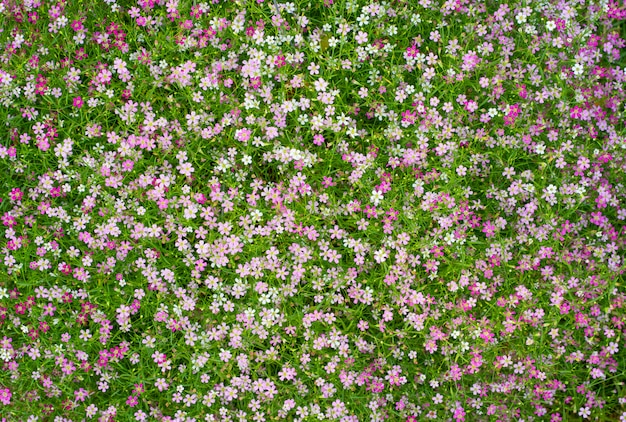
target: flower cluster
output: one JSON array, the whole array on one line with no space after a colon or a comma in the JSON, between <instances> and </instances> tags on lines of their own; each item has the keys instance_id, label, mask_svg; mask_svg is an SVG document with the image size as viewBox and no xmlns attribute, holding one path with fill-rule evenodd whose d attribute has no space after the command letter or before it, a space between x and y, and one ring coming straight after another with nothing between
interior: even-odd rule
<instances>
[{"instance_id":1,"label":"flower cluster","mask_svg":"<svg viewBox=\"0 0 626 422\"><path fill-rule=\"evenodd\" d=\"M626 12L617 2L519 2L328 0L321 2L140 0L136 2L0 0L0 117L7 129L0 146L0 275L0 415L6 421L304 421L315 420L354 421L626 420L625 353L626 145L623 125L626 75L621 59L626 43L620 31Z\"/></svg>"}]
</instances>

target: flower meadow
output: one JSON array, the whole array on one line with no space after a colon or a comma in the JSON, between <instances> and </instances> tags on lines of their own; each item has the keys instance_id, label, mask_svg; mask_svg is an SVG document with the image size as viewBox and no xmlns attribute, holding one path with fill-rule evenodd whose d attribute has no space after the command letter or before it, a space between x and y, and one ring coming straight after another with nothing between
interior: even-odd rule
<instances>
[{"instance_id":1,"label":"flower meadow","mask_svg":"<svg viewBox=\"0 0 626 422\"><path fill-rule=\"evenodd\" d=\"M626 421L625 151L626 6L610 1L339 0L188 1L184 0L0 0L0 365L0 421L158 421L181 422L218 421Z\"/></svg>"}]
</instances>

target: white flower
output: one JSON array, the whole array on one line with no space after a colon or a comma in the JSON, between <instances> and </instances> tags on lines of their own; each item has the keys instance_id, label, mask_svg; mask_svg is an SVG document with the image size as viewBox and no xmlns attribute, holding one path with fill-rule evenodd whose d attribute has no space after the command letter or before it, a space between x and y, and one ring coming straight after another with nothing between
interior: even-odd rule
<instances>
[{"instance_id":1,"label":"white flower","mask_svg":"<svg viewBox=\"0 0 626 422\"><path fill-rule=\"evenodd\" d=\"M252 218L253 221L256 222L260 221L263 215L261 211L257 209L258 210L253 210L250 214Z\"/></svg>"},{"instance_id":2,"label":"white flower","mask_svg":"<svg viewBox=\"0 0 626 422\"><path fill-rule=\"evenodd\" d=\"M370 202L371 202L376 206L378 206L383 198L384 198L383 194L379 191L374 189L370 197Z\"/></svg>"},{"instance_id":3,"label":"white flower","mask_svg":"<svg viewBox=\"0 0 626 422\"><path fill-rule=\"evenodd\" d=\"M357 21L360 27L368 24L369 22L369 17L366 15L362 14L357 17Z\"/></svg>"},{"instance_id":4,"label":"white flower","mask_svg":"<svg viewBox=\"0 0 626 422\"><path fill-rule=\"evenodd\" d=\"M573 67L572 70L575 75L578 76L582 75L584 70L584 66L580 63L576 63Z\"/></svg>"},{"instance_id":5,"label":"white flower","mask_svg":"<svg viewBox=\"0 0 626 422\"><path fill-rule=\"evenodd\" d=\"M374 254L374 260L378 263L380 263L385 262L388 256L389 255L387 250L383 248L384 249L377 250Z\"/></svg>"},{"instance_id":6,"label":"white flower","mask_svg":"<svg viewBox=\"0 0 626 422\"><path fill-rule=\"evenodd\" d=\"M546 146L542 143L540 143L535 146L535 152L540 155L543 155L545 151Z\"/></svg>"},{"instance_id":7,"label":"white flower","mask_svg":"<svg viewBox=\"0 0 626 422\"><path fill-rule=\"evenodd\" d=\"M5 349L0 349L0 359L5 361L6 362L10 361L12 358L11 352L9 350Z\"/></svg>"},{"instance_id":8,"label":"white flower","mask_svg":"<svg viewBox=\"0 0 626 422\"><path fill-rule=\"evenodd\" d=\"M578 412L579 416L580 416L584 419L586 419L590 416L591 412L589 408L587 407L582 407Z\"/></svg>"}]
</instances>

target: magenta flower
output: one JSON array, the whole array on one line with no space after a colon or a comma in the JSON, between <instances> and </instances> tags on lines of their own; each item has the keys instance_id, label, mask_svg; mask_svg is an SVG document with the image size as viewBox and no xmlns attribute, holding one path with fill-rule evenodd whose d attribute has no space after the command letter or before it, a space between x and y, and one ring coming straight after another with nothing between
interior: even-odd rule
<instances>
[{"instance_id":1,"label":"magenta flower","mask_svg":"<svg viewBox=\"0 0 626 422\"><path fill-rule=\"evenodd\" d=\"M324 143L324 136L320 134L316 134L313 138L313 142L315 145L320 146Z\"/></svg>"},{"instance_id":2,"label":"magenta flower","mask_svg":"<svg viewBox=\"0 0 626 422\"><path fill-rule=\"evenodd\" d=\"M81 108L82 107L84 103L82 99L82 97L78 96L80 97L75 97L73 100L73 106L79 108Z\"/></svg>"},{"instance_id":3,"label":"magenta flower","mask_svg":"<svg viewBox=\"0 0 626 422\"><path fill-rule=\"evenodd\" d=\"M496 228L494 224L492 222L488 221L484 223L482 231L484 232L487 238L494 237Z\"/></svg>"},{"instance_id":4,"label":"magenta flower","mask_svg":"<svg viewBox=\"0 0 626 422\"><path fill-rule=\"evenodd\" d=\"M23 192L19 189L21 188L13 188L10 194L12 202L13 201L21 201L21 200L23 196Z\"/></svg>"},{"instance_id":5,"label":"magenta flower","mask_svg":"<svg viewBox=\"0 0 626 422\"><path fill-rule=\"evenodd\" d=\"M1 402L6 405L10 404L10 402L12 395L11 391L7 388L3 388L5 389L0 390L0 402Z\"/></svg>"},{"instance_id":6,"label":"magenta flower","mask_svg":"<svg viewBox=\"0 0 626 422\"><path fill-rule=\"evenodd\" d=\"M129 396L126 402L126 404L132 407L136 406L138 403L138 398L135 396Z\"/></svg>"},{"instance_id":7,"label":"magenta flower","mask_svg":"<svg viewBox=\"0 0 626 422\"><path fill-rule=\"evenodd\" d=\"M81 21L75 20L74 20L71 25L71 28L75 31L79 31L83 29L84 29L84 27Z\"/></svg>"}]
</instances>

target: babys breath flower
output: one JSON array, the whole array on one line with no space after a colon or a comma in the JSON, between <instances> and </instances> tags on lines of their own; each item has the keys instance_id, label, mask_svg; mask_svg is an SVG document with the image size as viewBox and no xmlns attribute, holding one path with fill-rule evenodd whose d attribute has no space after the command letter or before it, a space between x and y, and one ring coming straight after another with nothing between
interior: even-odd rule
<instances>
[{"instance_id":1,"label":"babys breath flower","mask_svg":"<svg viewBox=\"0 0 626 422\"><path fill-rule=\"evenodd\" d=\"M371 195L370 198L370 202L371 202L376 206L378 206L384 197L382 193L381 192L377 190L373 190Z\"/></svg>"},{"instance_id":2,"label":"babys breath flower","mask_svg":"<svg viewBox=\"0 0 626 422\"><path fill-rule=\"evenodd\" d=\"M590 418L589 417L591 413L590 409L587 407L583 407L579 409L578 414L584 419Z\"/></svg>"},{"instance_id":3,"label":"babys breath flower","mask_svg":"<svg viewBox=\"0 0 626 422\"><path fill-rule=\"evenodd\" d=\"M12 354L10 350L3 348L1 349L0 350L0 359L6 362L8 362L12 360Z\"/></svg>"},{"instance_id":4,"label":"babys breath flower","mask_svg":"<svg viewBox=\"0 0 626 422\"><path fill-rule=\"evenodd\" d=\"M12 395L12 393L9 388L5 388L0 390L0 402L1 402L6 405L10 404Z\"/></svg>"},{"instance_id":5,"label":"babys breath flower","mask_svg":"<svg viewBox=\"0 0 626 422\"><path fill-rule=\"evenodd\" d=\"M540 155L543 155L545 152L545 148L546 148L544 144L542 143L540 143L535 146L535 152Z\"/></svg>"},{"instance_id":6,"label":"babys breath flower","mask_svg":"<svg viewBox=\"0 0 626 422\"><path fill-rule=\"evenodd\" d=\"M583 74L584 70L584 66L580 63L576 63L573 67L572 70L574 74L574 75L579 76Z\"/></svg>"},{"instance_id":7,"label":"babys breath flower","mask_svg":"<svg viewBox=\"0 0 626 422\"><path fill-rule=\"evenodd\" d=\"M189 162L185 162L177 166L177 168L181 174L185 176L190 177L191 175L194 171L194 167Z\"/></svg>"}]
</instances>

